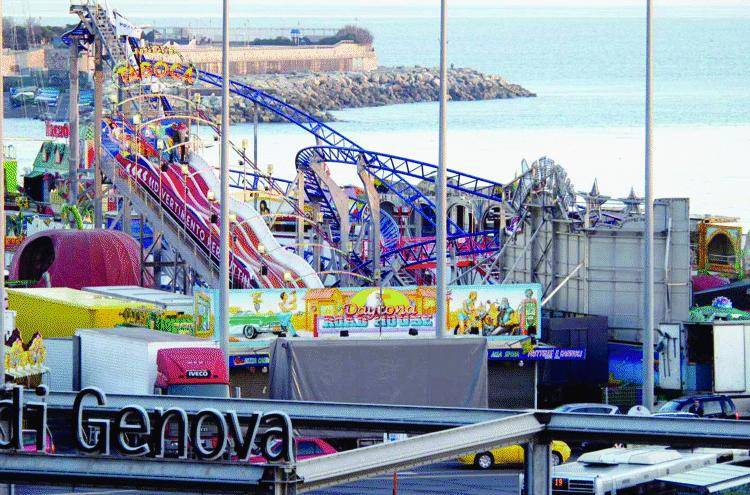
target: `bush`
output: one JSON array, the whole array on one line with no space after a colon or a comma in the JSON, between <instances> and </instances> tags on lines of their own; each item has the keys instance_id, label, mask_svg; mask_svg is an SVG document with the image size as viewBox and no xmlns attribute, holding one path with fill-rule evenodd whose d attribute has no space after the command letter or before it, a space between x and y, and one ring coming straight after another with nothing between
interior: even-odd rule
<instances>
[{"instance_id":1,"label":"bush","mask_svg":"<svg viewBox=\"0 0 750 495\"><path fill-rule=\"evenodd\" d=\"M368 29L354 25L346 25L337 32L335 37L341 40L351 40L359 44L370 45L373 43L373 35Z\"/></svg>"},{"instance_id":2,"label":"bush","mask_svg":"<svg viewBox=\"0 0 750 495\"><path fill-rule=\"evenodd\" d=\"M293 44L291 39L283 36L279 36L271 39L256 39L250 43L251 45L272 46L289 46Z\"/></svg>"}]
</instances>

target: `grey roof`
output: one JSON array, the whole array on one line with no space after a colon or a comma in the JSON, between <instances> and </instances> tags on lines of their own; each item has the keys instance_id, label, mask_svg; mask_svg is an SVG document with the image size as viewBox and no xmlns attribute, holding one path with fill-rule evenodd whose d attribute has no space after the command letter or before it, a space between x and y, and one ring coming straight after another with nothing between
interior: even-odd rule
<instances>
[{"instance_id":1,"label":"grey roof","mask_svg":"<svg viewBox=\"0 0 750 495\"><path fill-rule=\"evenodd\" d=\"M137 327L114 327L116 328L94 329L80 329L76 331L76 335L94 334L99 335L106 335L115 338L123 338L145 342L188 342L205 343L206 339L185 335L176 334Z\"/></svg>"},{"instance_id":2,"label":"grey roof","mask_svg":"<svg viewBox=\"0 0 750 495\"><path fill-rule=\"evenodd\" d=\"M658 478L658 480L684 486L707 487L709 493L741 485L750 483L750 468L728 464L716 464L685 472L665 476Z\"/></svg>"},{"instance_id":3,"label":"grey roof","mask_svg":"<svg viewBox=\"0 0 750 495\"><path fill-rule=\"evenodd\" d=\"M82 290L92 293L134 301L153 304L157 306L167 307L180 307L184 306L192 308L193 304L193 297L161 290L136 286L102 286L100 287L84 287Z\"/></svg>"}]
</instances>

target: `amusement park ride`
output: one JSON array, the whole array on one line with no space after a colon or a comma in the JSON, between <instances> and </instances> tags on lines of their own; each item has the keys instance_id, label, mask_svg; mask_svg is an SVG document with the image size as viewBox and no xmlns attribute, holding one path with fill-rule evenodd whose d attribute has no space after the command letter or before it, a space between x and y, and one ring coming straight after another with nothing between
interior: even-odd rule
<instances>
[{"instance_id":1,"label":"amusement park ride","mask_svg":"<svg viewBox=\"0 0 750 495\"><path fill-rule=\"evenodd\" d=\"M312 135L315 144L296 153L297 177L289 181L262 170L247 153L247 146L232 145L239 168L230 171L230 185L236 192L230 206L231 241L230 268L233 287L304 287L430 284L434 282L436 220L434 198L435 165L367 149L296 107L250 86L231 80L230 92L274 113ZM121 225L127 229L132 217L131 206L140 216L142 233L146 227L153 232L153 242L143 249L144 269L152 271L157 284L169 278L176 289L189 292L196 283L216 285L219 259L218 174L201 156L202 145L194 129L202 125L218 136L222 129L206 114L197 90L199 86L221 87L222 77L196 69L173 49L144 43L138 29L118 13L93 0L75 0L70 11L80 17L80 24L62 38L71 46L71 59L83 50L94 54L97 71L95 91L96 107L110 106L93 117L101 147L99 165L108 193L96 182L95 198L116 196ZM530 164L522 163L520 176L505 184L454 170L448 171L448 266L452 284L506 283L519 260L517 252L528 252L533 259L530 282L541 282L545 295L555 290L566 275L544 266L551 264L552 236L537 235L544 230L576 232L618 229L629 219L639 215L639 200L632 195L614 206L594 188L589 195L576 192L562 167L546 157ZM329 174L334 167L355 167L362 184L358 187L340 187ZM104 101L103 64L109 67L118 95L110 101ZM71 125L71 142L78 139L76 126ZM104 224L99 212L94 223ZM248 191L255 201L247 201Z\"/></svg>"}]
</instances>

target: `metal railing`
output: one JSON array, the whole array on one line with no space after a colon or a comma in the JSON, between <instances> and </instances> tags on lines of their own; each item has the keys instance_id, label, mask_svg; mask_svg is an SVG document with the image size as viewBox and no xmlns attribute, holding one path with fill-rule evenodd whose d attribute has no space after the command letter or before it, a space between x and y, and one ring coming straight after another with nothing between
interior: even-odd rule
<instances>
[{"instance_id":1,"label":"metal railing","mask_svg":"<svg viewBox=\"0 0 750 495\"><path fill-rule=\"evenodd\" d=\"M167 242L171 244L190 265L192 269L199 273L206 283L213 284L218 282L217 262L198 244L184 225L176 220L169 212L164 210L163 205L131 177L127 173L119 162L104 152L102 158L102 171L122 193L127 193L129 199L135 204L136 208L144 214L151 225L160 228Z\"/></svg>"}]
</instances>

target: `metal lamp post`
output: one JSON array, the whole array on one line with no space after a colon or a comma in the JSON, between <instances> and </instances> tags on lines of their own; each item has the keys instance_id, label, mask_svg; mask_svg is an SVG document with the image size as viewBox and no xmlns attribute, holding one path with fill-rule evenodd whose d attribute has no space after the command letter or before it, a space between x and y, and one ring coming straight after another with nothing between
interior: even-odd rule
<instances>
[{"instance_id":1,"label":"metal lamp post","mask_svg":"<svg viewBox=\"0 0 750 495\"><path fill-rule=\"evenodd\" d=\"M5 200L5 182L4 149L3 130L4 108L3 71L0 66L0 231L3 237L0 247L0 260L2 260L2 266L0 272L0 300L2 300L2 311L0 311L0 330L2 333L2 342L0 342L0 372L1 388L4 389L5 385L5 276ZM3 54L3 38L2 29L0 29L0 54ZM0 19L2 19L3 9L3 1L0 0Z\"/></svg>"},{"instance_id":2,"label":"metal lamp post","mask_svg":"<svg viewBox=\"0 0 750 495\"><path fill-rule=\"evenodd\" d=\"M223 34L222 47L222 107L221 140L220 205L220 252L219 289L220 293L218 323L220 345L229 366L228 334L229 316L229 221L228 161L229 162L228 147L230 125L229 90L229 0L223 0L222 27Z\"/></svg>"},{"instance_id":3,"label":"metal lamp post","mask_svg":"<svg viewBox=\"0 0 750 495\"><path fill-rule=\"evenodd\" d=\"M653 96L652 25L652 0L646 0L647 7L646 16L646 88L645 111L645 216L644 251L644 300L643 345L643 382L642 405L650 411L654 404L654 260L653 242L654 232L652 156L652 138L653 116L652 108Z\"/></svg>"},{"instance_id":4,"label":"metal lamp post","mask_svg":"<svg viewBox=\"0 0 750 495\"><path fill-rule=\"evenodd\" d=\"M437 228L436 233L436 337L441 338L445 335L444 327L447 321L447 281L445 263L447 256L447 226L446 222L447 210L447 199L446 190L447 184L446 163L446 112L448 89L446 54L447 48L447 29L446 14L447 0L441 0L440 31L440 91L439 114L439 163L435 184Z\"/></svg>"}]
</instances>

